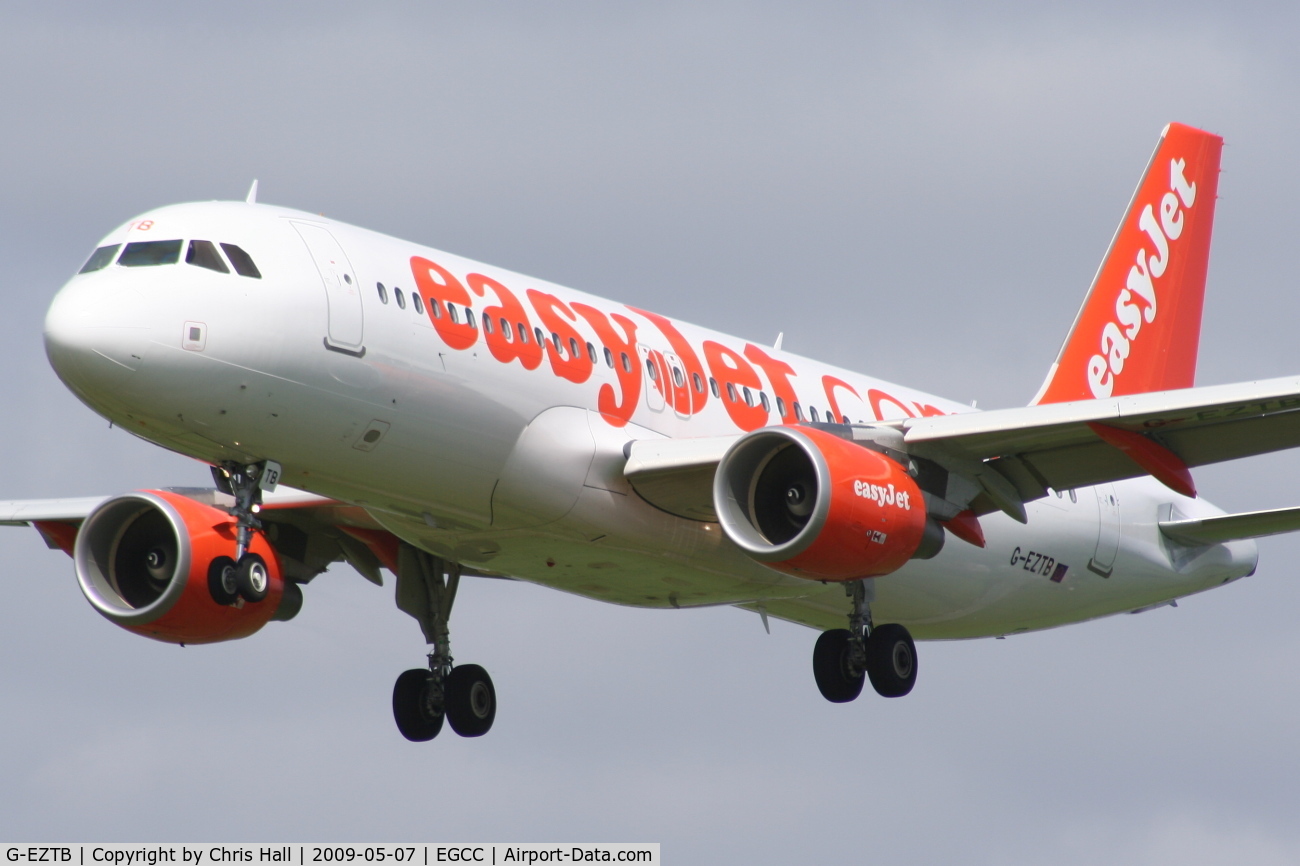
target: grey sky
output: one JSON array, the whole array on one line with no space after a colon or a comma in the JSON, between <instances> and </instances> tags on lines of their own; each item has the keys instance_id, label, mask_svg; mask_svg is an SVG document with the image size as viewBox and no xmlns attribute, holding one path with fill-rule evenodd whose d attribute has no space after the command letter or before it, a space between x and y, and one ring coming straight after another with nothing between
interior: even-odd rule
<instances>
[{"instance_id":1,"label":"grey sky","mask_svg":"<svg viewBox=\"0 0 1300 866\"><path fill-rule=\"evenodd\" d=\"M1300 76L1293 5L1113 4L1078 11L1033 4L504 4L10 4L0 11L0 358L4 362L1 497L91 494L205 480L204 468L110 429L61 387L45 363L39 332L47 301L105 232L143 210L173 201L241 197L258 176L262 200L317 212L763 341L784 330L786 348L986 407L1024 404L1040 385L1163 125L1176 119L1226 136L1198 382L1209 384L1300 372L1294 263ZM815 633L729 609L667 613L618 609L524 585L485 581L464 588L452 626L458 660L484 663L496 681L502 707L489 737L411 745L397 735L387 707L393 677L422 660L418 628L379 590L341 566L311 583L301 617L234 644L183 650L142 640L107 624L79 596L68 560L25 530L0 534L6 603L0 613L0 839L661 840L670 863L791 863L854 857L906 863L1291 863L1300 860L1297 730L1300 726L1298 539L1265 540L1257 576L1169 609L1000 641L920 645L920 684L908 699L828 706L816 692L808 662ZM1299 503L1295 454L1196 471L1202 494L1229 510Z\"/></svg>"}]
</instances>

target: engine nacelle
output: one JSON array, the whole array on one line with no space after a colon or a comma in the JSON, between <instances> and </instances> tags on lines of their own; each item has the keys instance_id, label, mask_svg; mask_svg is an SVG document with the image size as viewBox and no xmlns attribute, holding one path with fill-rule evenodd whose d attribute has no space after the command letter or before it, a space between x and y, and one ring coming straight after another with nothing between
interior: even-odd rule
<instances>
[{"instance_id":1,"label":"engine nacelle","mask_svg":"<svg viewBox=\"0 0 1300 866\"><path fill-rule=\"evenodd\" d=\"M77 536L73 553L77 577L84 595L102 616L132 632L161 641L188 644L207 643L242 638L254 633L274 617L286 590L274 549L260 533L255 533L249 550L265 559L270 578L267 597L260 602L240 605L220 605L214 600L208 585L208 567L217 556L234 556L236 522L224 511L170 491L144 491L114 497L103 502L86 518Z\"/></svg>"},{"instance_id":2,"label":"engine nacelle","mask_svg":"<svg viewBox=\"0 0 1300 866\"><path fill-rule=\"evenodd\" d=\"M747 433L726 452L717 469L712 494L721 529L748 555L774 569L803 578L825 581L843 581L892 573L912 558L935 556L943 542L943 529L927 517L923 496L915 481L898 462L880 453L827 432L809 427L768 427Z\"/></svg>"}]
</instances>

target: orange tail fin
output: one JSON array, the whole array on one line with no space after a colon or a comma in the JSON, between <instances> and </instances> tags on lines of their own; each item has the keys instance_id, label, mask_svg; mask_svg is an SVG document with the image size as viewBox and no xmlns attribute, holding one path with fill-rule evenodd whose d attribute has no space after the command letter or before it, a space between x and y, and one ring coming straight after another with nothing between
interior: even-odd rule
<instances>
[{"instance_id":1,"label":"orange tail fin","mask_svg":"<svg viewBox=\"0 0 1300 866\"><path fill-rule=\"evenodd\" d=\"M1175 122L1167 126L1113 240L1068 337L1033 404L1065 402L1190 387L1194 381L1222 144L1222 138Z\"/></svg>"}]
</instances>

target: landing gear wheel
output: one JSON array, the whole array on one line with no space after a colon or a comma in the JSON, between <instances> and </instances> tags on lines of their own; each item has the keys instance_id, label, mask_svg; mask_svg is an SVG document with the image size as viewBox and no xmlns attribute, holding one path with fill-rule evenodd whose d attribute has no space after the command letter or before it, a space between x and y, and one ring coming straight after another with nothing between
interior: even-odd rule
<instances>
[{"instance_id":1,"label":"landing gear wheel","mask_svg":"<svg viewBox=\"0 0 1300 866\"><path fill-rule=\"evenodd\" d=\"M875 628L868 639L866 646L866 667L874 688L883 697L892 698L907 695L913 688L917 675L917 657L914 642L906 628L897 624L886 624Z\"/></svg>"},{"instance_id":2,"label":"landing gear wheel","mask_svg":"<svg viewBox=\"0 0 1300 866\"><path fill-rule=\"evenodd\" d=\"M478 737L488 732L494 721L496 709L495 691L491 679L485 669L478 665L470 664L454 667L446 681L446 718L455 732L464 737Z\"/></svg>"},{"instance_id":3,"label":"landing gear wheel","mask_svg":"<svg viewBox=\"0 0 1300 866\"><path fill-rule=\"evenodd\" d=\"M236 577L236 564L232 558L224 556L218 556L213 559L208 570L208 587L212 598L217 604L225 606L233 605L238 597L238 587Z\"/></svg>"},{"instance_id":4,"label":"landing gear wheel","mask_svg":"<svg viewBox=\"0 0 1300 866\"><path fill-rule=\"evenodd\" d=\"M256 554L248 553L240 559L236 569L236 581L238 592L247 602L254 603L262 601L268 594L270 582L269 572L265 562L262 557Z\"/></svg>"},{"instance_id":5,"label":"landing gear wheel","mask_svg":"<svg viewBox=\"0 0 1300 866\"><path fill-rule=\"evenodd\" d=\"M393 712L398 729L405 738L414 742L428 741L437 736L443 726L444 712L437 704L432 693L433 679L429 669L412 669L404 672L398 677L394 686L392 701Z\"/></svg>"},{"instance_id":6,"label":"landing gear wheel","mask_svg":"<svg viewBox=\"0 0 1300 866\"><path fill-rule=\"evenodd\" d=\"M834 629L822 633L816 643L813 656L814 675L821 694L829 701L836 703L850 702L857 698L862 690L865 677L861 668L853 663L852 633L846 629Z\"/></svg>"}]
</instances>

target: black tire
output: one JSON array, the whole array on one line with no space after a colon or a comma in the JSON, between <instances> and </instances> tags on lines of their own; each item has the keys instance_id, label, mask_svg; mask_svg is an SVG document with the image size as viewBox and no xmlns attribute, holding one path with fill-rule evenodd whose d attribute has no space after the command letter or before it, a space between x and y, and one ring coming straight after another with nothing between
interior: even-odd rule
<instances>
[{"instance_id":1,"label":"black tire","mask_svg":"<svg viewBox=\"0 0 1300 866\"><path fill-rule=\"evenodd\" d=\"M813 670L818 689L826 700L835 703L844 703L852 701L858 697L862 690L865 678L863 671L855 669L851 657L851 632L845 628L825 631L818 637L813 654Z\"/></svg>"},{"instance_id":2,"label":"black tire","mask_svg":"<svg viewBox=\"0 0 1300 866\"><path fill-rule=\"evenodd\" d=\"M259 554L247 553L239 561L236 571L236 581L239 595L244 598L246 602L256 603L265 599L269 591L270 583L270 574L265 562Z\"/></svg>"},{"instance_id":3,"label":"black tire","mask_svg":"<svg viewBox=\"0 0 1300 866\"><path fill-rule=\"evenodd\" d=\"M397 678L393 691L392 703L394 718L400 732L407 739L414 742L422 742L430 740L437 736L443 726L444 712L430 701L431 672L427 669L412 669L404 672Z\"/></svg>"},{"instance_id":4,"label":"black tire","mask_svg":"<svg viewBox=\"0 0 1300 866\"><path fill-rule=\"evenodd\" d=\"M224 556L218 556L211 561L208 571L208 586L211 597L217 604L225 606L233 605L238 597L238 587L236 577L236 564L232 558Z\"/></svg>"},{"instance_id":5,"label":"black tire","mask_svg":"<svg viewBox=\"0 0 1300 866\"><path fill-rule=\"evenodd\" d=\"M496 710L496 699L494 687L488 673L481 666L471 664L454 667L446 682L446 714L448 722L456 733L464 737L478 737L488 732L494 721Z\"/></svg>"},{"instance_id":6,"label":"black tire","mask_svg":"<svg viewBox=\"0 0 1300 866\"><path fill-rule=\"evenodd\" d=\"M882 697L893 698L907 695L913 688L916 680L918 665L914 642L906 628L897 624L886 624L875 628L867 642L867 670L874 688Z\"/></svg>"}]
</instances>

